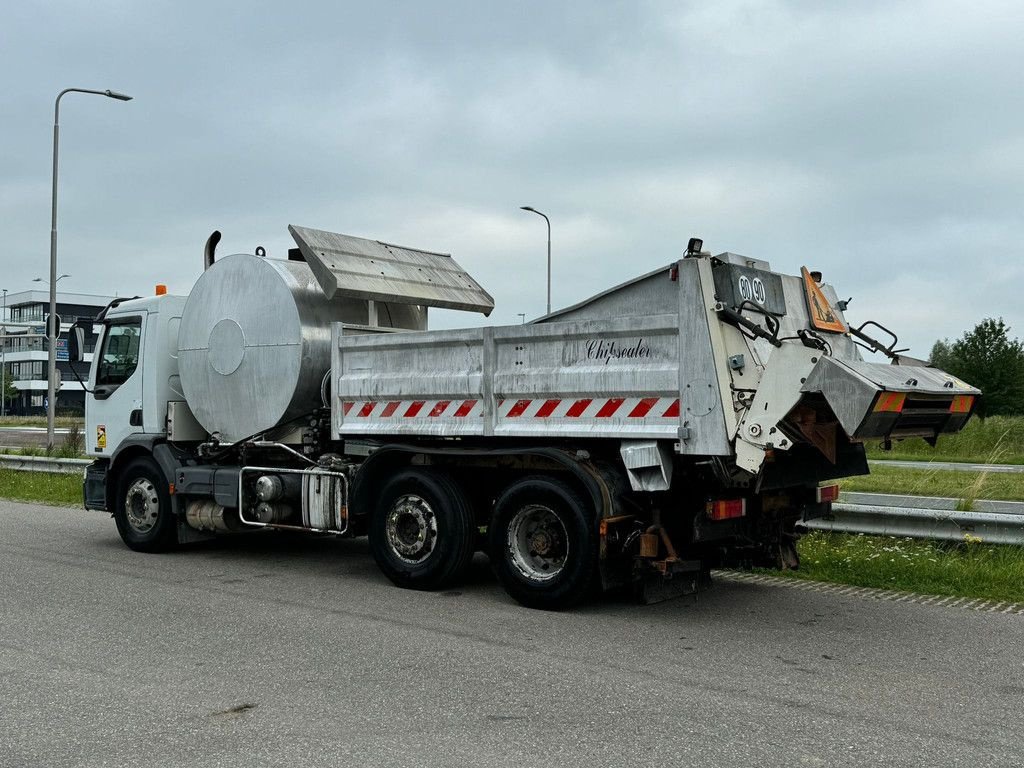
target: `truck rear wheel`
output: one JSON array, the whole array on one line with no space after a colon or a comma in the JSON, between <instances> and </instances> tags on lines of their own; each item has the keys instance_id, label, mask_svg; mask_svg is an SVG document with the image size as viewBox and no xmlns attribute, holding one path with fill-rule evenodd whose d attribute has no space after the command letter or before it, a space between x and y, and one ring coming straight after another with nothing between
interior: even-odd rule
<instances>
[{"instance_id":1,"label":"truck rear wheel","mask_svg":"<svg viewBox=\"0 0 1024 768\"><path fill-rule=\"evenodd\" d=\"M598 540L594 518L589 506L573 488L560 480L545 476L530 476L515 482L499 496L489 528L490 554L495 572L508 594L527 607L555 610L571 607L586 597L593 582L598 560Z\"/></svg>"},{"instance_id":2,"label":"truck rear wheel","mask_svg":"<svg viewBox=\"0 0 1024 768\"><path fill-rule=\"evenodd\" d=\"M133 461L121 472L113 513L119 534L126 545L133 550L143 552L164 552L177 546L177 522L172 511L168 483L158 465L150 459L141 458Z\"/></svg>"},{"instance_id":3,"label":"truck rear wheel","mask_svg":"<svg viewBox=\"0 0 1024 768\"><path fill-rule=\"evenodd\" d=\"M474 553L475 529L471 510L459 486L447 475L419 470L405 470L391 479L383 490L369 527L369 540L371 551L378 566L392 582L403 588L429 590L449 586L462 577Z\"/></svg>"}]
</instances>

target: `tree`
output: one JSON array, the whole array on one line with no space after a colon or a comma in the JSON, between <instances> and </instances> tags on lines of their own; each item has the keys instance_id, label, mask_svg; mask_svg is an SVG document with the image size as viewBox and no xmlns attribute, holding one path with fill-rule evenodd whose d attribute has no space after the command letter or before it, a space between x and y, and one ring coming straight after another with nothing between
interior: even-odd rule
<instances>
[{"instance_id":1,"label":"tree","mask_svg":"<svg viewBox=\"0 0 1024 768\"><path fill-rule=\"evenodd\" d=\"M931 352L931 361L933 365L981 389L983 394L978 412L980 416L1008 414L1024 414L1024 345L1019 339L1009 339L1009 328L1002 319L987 318L952 344L948 339L935 342Z\"/></svg>"},{"instance_id":2,"label":"tree","mask_svg":"<svg viewBox=\"0 0 1024 768\"><path fill-rule=\"evenodd\" d=\"M16 388L12 379L9 367L3 378L4 391L3 402L6 408L6 412L10 412L13 404L20 394L20 390Z\"/></svg>"}]
</instances>

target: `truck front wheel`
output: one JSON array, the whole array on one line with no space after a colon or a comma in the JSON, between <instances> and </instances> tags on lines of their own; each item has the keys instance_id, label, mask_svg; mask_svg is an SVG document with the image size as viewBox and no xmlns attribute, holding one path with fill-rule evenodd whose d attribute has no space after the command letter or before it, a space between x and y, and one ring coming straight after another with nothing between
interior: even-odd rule
<instances>
[{"instance_id":1,"label":"truck front wheel","mask_svg":"<svg viewBox=\"0 0 1024 768\"><path fill-rule=\"evenodd\" d=\"M403 588L427 590L440 588L453 584L463 575L474 553L475 531L471 510L461 490L453 480L442 473L417 470L405 470L393 477L384 488L370 523L369 540L371 551L380 569L394 583Z\"/></svg>"},{"instance_id":2,"label":"truck front wheel","mask_svg":"<svg viewBox=\"0 0 1024 768\"><path fill-rule=\"evenodd\" d=\"M113 513L119 534L127 546L135 551L148 552L164 552L177 545L177 524L172 511L168 483L159 467L151 459L141 458L133 461L121 472Z\"/></svg>"},{"instance_id":3,"label":"truck front wheel","mask_svg":"<svg viewBox=\"0 0 1024 768\"><path fill-rule=\"evenodd\" d=\"M510 596L527 607L557 610L572 606L587 596L597 570L598 544L595 520L590 508L576 491L561 480L545 476L534 476L515 481L497 500L489 529L491 561L497 576Z\"/></svg>"}]
</instances>

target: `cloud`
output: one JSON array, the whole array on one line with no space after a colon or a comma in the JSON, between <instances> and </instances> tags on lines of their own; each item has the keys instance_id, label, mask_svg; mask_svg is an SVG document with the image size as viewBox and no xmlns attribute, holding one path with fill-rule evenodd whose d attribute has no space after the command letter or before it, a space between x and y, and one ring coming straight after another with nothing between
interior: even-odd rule
<instances>
[{"instance_id":1,"label":"cloud","mask_svg":"<svg viewBox=\"0 0 1024 768\"><path fill-rule=\"evenodd\" d=\"M804 264L822 269L841 295L855 295L851 316L885 322L920 350L942 336L956 337L984 315L1001 316L1024 335L1019 299L1024 110L1016 94L1024 19L1014 4L739 2L688 4L652 1L637 3L326 3L60 3L12 8L0 33L0 64L18 74L0 96L6 138L1 148L0 219L7 224L6 286L15 291L46 267L52 99L66 85L120 89L137 97L127 104L77 95L62 105L61 264L79 291L138 293L161 281L184 293L198 275L201 247L212 228L225 232L224 251L265 247L280 255L290 244L285 225L297 223L450 252L496 296L495 323L544 311L545 223L517 208L531 203L552 217L554 304L569 304L677 258L690 235L702 235L709 247L763 258L791 273ZM436 313L440 324L477 323L472 316Z\"/></svg>"}]
</instances>

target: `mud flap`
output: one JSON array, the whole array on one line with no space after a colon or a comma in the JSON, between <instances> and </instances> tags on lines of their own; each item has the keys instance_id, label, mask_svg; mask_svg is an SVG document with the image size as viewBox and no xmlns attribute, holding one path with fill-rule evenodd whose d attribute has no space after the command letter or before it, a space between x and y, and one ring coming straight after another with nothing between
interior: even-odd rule
<instances>
[{"instance_id":1,"label":"mud flap","mask_svg":"<svg viewBox=\"0 0 1024 768\"><path fill-rule=\"evenodd\" d=\"M702 566L701 560L676 560L674 561L662 561L644 565L643 572L635 585L635 592L638 602L647 605L663 602L674 598L697 593L710 586L710 572Z\"/></svg>"}]
</instances>

